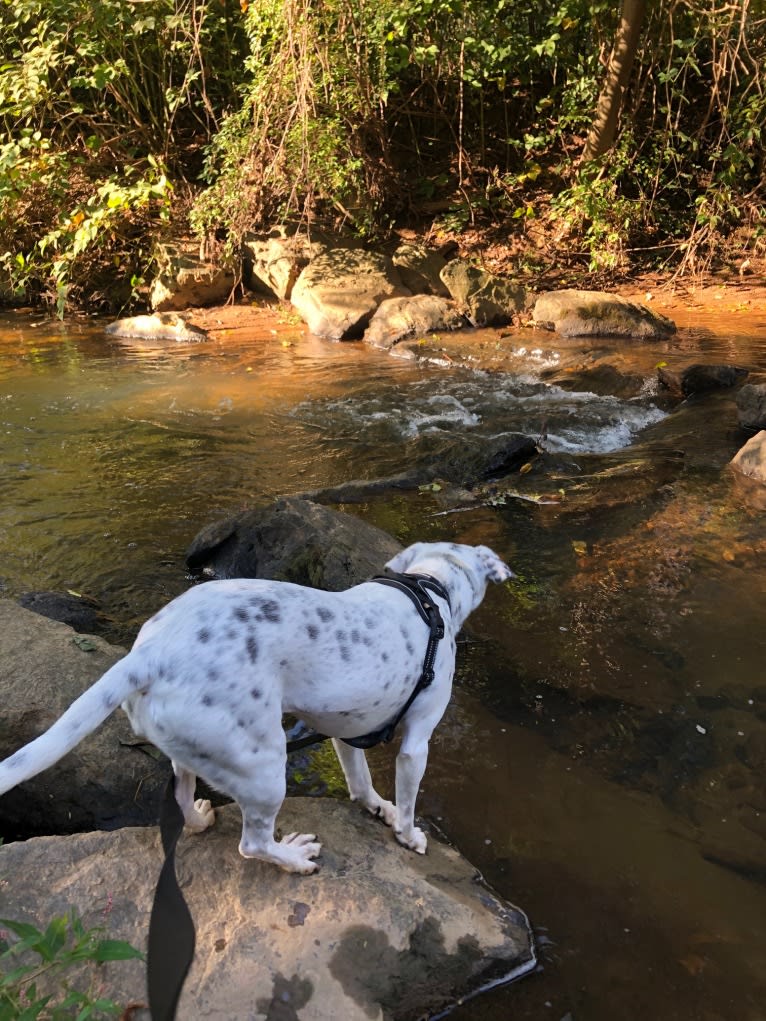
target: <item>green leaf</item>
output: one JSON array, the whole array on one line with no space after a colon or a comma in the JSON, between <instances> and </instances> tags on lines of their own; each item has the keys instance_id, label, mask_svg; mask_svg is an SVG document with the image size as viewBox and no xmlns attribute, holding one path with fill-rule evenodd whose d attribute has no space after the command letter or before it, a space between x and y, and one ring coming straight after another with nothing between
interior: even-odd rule
<instances>
[{"instance_id":1,"label":"green leaf","mask_svg":"<svg viewBox=\"0 0 766 1021\"><path fill-rule=\"evenodd\" d=\"M100 962L136 959L143 959L144 954L129 943L125 941L106 939L97 943L94 949L93 956L94 960Z\"/></svg>"},{"instance_id":2,"label":"green leaf","mask_svg":"<svg viewBox=\"0 0 766 1021\"><path fill-rule=\"evenodd\" d=\"M96 650L97 646L86 636L82 635L75 635L72 639L73 644L74 644L83 651L88 652Z\"/></svg>"},{"instance_id":3,"label":"green leaf","mask_svg":"<svg viewBox=\"0 0 766 1021\"><path fill-rule=\"evenodd\" d=\"M4 975L0 977L0 989L6 988L10 988L18 983L26 976L36 970L35 966L31 965L23 965L16 968Z\"/></svg>"},{"instance_id":4,"label":"green leaf","mask_svg":"<svg viewBox=\"0 0 766 1021\"><path fill-rule=\"evenodd\" d=\"M59 952L65 944L67 932L67 923L66 918L62 916L53 919L49 924L44 935L40 941L37 949L40 954L46 961L50 962L54 960Z\"/></svg>"},{"instance_id":5,"label":"green leaf","mask_svg":"<svg viewBox=\"0 0 766 1021\"><path fill-rule=\"evenodd\" d=\"M41 940L43 935L41 931L31 924L0 918L0 925L8 929L23 940L31 947L33 941Z\"/></svg>"},{"instance_id":6,"label":"green leaf","mask_svg":"<svg viewBox=\"0 0 766 1021\"><path fill-rule=\"evenodd\" d=\"M22 1011L17 1017L16 1021L34 1021L39 1018L46 1005L52 996L45 996L32 1004Z\"/></svg>"}]
</instances>

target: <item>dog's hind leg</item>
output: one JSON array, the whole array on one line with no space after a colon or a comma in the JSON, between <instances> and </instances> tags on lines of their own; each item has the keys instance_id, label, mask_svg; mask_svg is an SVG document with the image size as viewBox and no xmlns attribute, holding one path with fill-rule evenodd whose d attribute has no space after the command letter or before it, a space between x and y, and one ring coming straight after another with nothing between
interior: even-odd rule
<instances>
[{"instance_id":1,"label":"dog's hind leg","mask_svg":"<svg viewBox=\"0 0 766 1021\"><path fill-rule=\"evenodd\" d=\"M183 814L186 827L194 832L201 832L213 825L215 821L215 813L209 800L195 799L196 774L184 768L172 761L173 770L175 775L175 794L176 800Z\"/></svg>"},{"instance_id":2,"label":"dog's hind leg","mask_svg":"<svg viewBox=\"0 0 766 1021\"><path fill-rule=\"evenodd\" d=\"M351 800L360 802L374 815L381 818L388 826L393 826L397 818L395 805L382 798L374 789L364 750L350 746L338 739L333 739L332 743L343 770Z\"/></svg>"},{"instance_id":3,"label":"dog's hind leg","mask_svg":"<svg viewBox=\"0 0 766 1021\"><path fill-rule=\"evenodd\" d=\"M321 844L317 842L315 834L305 834L291 833L279 840L274 840L274 830L277 811L269 811L264 814L264 805L260 802L253 804L240 804L243 818L242 838L239 846L240 854L246 858L255 858L279 865L287 871L303 874L310 874L318 870L318 865L313 859L321 852Z\"/></svg>"},{"instance_id":4,"label":"dog's hind leg","mask_svg":"<svg viewBox=\"0 0 766 1021\"><path fill-rule=\"evenodd\" d=\"M230 790L241 810L243 825L239 851L244 858L254 858L274 863L291 872L310 874L318 869L318 864L312 860L321 852L321 845L313 834L292 833L277 841L274 837L276 818L286 793L285 765L286 761L286 751L283 741L279 755L276 748L271 749L272 756L265 751L260 760L255 762L252 773L246 778L239 777Z\"/></svg>"}]
</instances>

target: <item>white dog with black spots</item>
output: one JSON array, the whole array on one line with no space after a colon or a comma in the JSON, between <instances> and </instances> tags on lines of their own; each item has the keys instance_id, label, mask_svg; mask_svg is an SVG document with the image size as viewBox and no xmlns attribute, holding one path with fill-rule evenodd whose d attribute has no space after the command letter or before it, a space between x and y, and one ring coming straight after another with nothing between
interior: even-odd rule
<instances>
[{"instance_id":1,"label":"white dog with black spots","mask_svg":"<svg viewBox=\"0 0 766 1021\"><path fill-rule=\"evenodd\" d=\"M364 751L341 741L378 730L395 718L420 679L430 632L406 592L372 581L335 593L283 582L245 579L213 581L194 587L168 604L144 624L130 652L78 698L50 729L0 764L0 794L53 765L122 705L137 735L157 746L170 758L176 778L176 797L188 828L199 833L213 824L215 816L209 800L195 800L196 776L237 801L242 813L241 855L275 863L291 872L312 873L321 848L314 834L293 834L275 840L275 821L286 792L286 739L281 717L289 712L332 740L352 798L390 825L401 845L425 854L427 837L415 824L415 801L426 766L429 741L450 700L458 632L466 618L482 601L488 581L501 583L513 574L490 548L441 542L412 544L385 565L390 571L431 576L445 588L450 602L433 595L446 629L436 651L433 682L418 694L400 724L401 742L396 761L395 804L382 798L373 786Z\"/></svg>"}]
</instances>

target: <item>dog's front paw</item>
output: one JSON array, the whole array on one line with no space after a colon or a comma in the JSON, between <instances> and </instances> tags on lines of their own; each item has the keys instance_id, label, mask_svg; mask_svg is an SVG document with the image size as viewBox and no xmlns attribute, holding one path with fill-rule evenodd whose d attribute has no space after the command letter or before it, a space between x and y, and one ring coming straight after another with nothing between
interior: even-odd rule
<instances>
[{"instance_id":1,"label":"dog's front paw","mask_svg":"<svg viewBox=\"0 0 766 1021\"><path fill-rule=\"evenodd\" d=\"M395 836L398 842L409 849L421 854L425 854L427 846L427 838L424 832L420 828L413 826L405 835L404 831L394 829Z\"/></svg>"},{"instance_id":2,"label":"dog's front paw","mask_svg":"<svg viewBox=\"0 0 766 1021\"><path fill-rule=\"evenodd\" d=\"M280 851L284 853L284 857L280 864L288 871L307 875L316 871L320 867L312 859L318 856L321 850L321 844L316 841L316 835L292 833L279 840Z\"/></svg>"},{"instance_id":3,"label":"dog's front paw","mask_svg":"<svg viewBox=\"0 0 766 1021\"><path fill-rule=\"evenodd\" d=\"M201 832L213 825L215 821L215 813L209 800L197 799L194 803L193 809L185 819L185 824L190 831L194 832Z\"/></svg>"},{"instance_id":4,"label":"dog's front paw","mask_svg":"<svg viewBox=\"0 0 766 1021\"><path fill-rule=\"evenodd\" d=\"M396 808L392 802L379 798L375 801L364 803L370 813L384 821L386 825L394 828L397 816L396 812Z\"/></svg>"}]
</instances>

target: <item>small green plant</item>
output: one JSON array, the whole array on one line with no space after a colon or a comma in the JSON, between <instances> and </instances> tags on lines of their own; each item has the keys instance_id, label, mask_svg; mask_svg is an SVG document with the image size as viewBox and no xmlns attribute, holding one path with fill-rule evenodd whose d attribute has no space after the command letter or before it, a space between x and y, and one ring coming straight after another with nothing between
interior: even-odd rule
<instances>
[{"instance_id":1,"label":"small green plant","mask_svg":"<svg viewBox=\"0 0 766 1021\"><path fill-rule=\"evenodd\" d=\"M86 928L77 914L73 911L66 915L54 918L43 932L31 924L0 918L0 925L6 931L0 932L0 1021L61 1021L74 1018L78 1021L114 1016L122 1009L117 1003L98 994L98 966L106 962L143 958L143 954L126 942L105 938L101 927ZM89 986L85 991L72 987L66 974L72 967L90 962L96 967ZM53 986L58 986L58 992L49 992Z\"/></svg>"}]
</instances>

